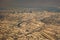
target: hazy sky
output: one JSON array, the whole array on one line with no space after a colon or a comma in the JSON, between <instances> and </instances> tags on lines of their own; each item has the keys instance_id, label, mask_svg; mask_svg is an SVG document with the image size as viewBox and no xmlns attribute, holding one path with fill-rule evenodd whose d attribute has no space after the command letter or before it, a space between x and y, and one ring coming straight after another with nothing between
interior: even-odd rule
<instances>
[{"instance_id":1,"label":"hazy sky","mask_svg":"<svg viewBox=\"0 0 60 40\"><path fill-rule=\"evenodd\" d=\"M60 0L0 0L0 7L31 7L35 8L44 7L59 7L60 5Z\"/></svg>"}]
</instances>

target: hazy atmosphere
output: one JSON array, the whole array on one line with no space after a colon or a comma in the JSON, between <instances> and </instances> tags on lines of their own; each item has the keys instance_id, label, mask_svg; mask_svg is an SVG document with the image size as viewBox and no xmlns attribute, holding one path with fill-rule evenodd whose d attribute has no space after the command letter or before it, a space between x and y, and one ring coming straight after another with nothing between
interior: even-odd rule
<instances>
[{"instance_id":1,"label":"hazy atmosphere","mask_svg":"<svg viewBox=\"0 0 60 40\"><path fill-rule=\"evenodd\" d=\"M25 7L30 8L34 8L47 7L60 7L60 0L0 0L0 7L4 7L2 8L9 7Z\"/></svg>"}]
</instances>

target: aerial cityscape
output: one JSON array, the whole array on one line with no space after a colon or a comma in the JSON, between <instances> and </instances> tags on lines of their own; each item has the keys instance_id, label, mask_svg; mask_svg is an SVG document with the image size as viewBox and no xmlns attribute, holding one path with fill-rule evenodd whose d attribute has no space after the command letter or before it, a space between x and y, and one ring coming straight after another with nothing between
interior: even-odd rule
<instances>
[{"instance_id":1,"label":"aerial cityscape","mask_svg":"<svg viewBox=\"0 0 60 40\"><path fill-rule=\"evenodd\" d=\"M0 40L60 40L60 0L0 0Z\"/></svg>"}]
</instances>

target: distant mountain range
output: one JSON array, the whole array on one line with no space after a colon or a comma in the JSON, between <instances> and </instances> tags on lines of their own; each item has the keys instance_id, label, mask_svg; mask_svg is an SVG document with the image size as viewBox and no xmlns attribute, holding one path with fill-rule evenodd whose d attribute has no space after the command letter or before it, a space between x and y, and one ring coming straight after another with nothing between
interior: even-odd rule
<instances>
[{"instance_id":1,"label":"distant mountain range","mask_svg":"<svg viewBox=\"0 0 60 40\"><path fill-rule=\"evenodd\" d=\"M10 9L10 10L14 9L23 10L31 10L40 11L44 11L55 12L60 12L60 8L54 7L39 7L41 8L0 8L0 10L9 10Z\"/></svg>"}]
</instances>

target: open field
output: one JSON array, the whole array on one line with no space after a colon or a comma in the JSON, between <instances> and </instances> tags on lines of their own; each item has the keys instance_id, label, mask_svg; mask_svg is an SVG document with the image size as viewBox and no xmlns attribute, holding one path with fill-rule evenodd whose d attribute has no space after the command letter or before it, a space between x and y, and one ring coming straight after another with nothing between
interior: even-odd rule
<instances>
[{"instance_id":1,"label":"open field","mask_svg":"<svg viewBox=\"0 0 60 40\"><path fill-rule=\"evenodd\" d=\"M25 12L18 13L20 12L6 13L0 13L0 40L60 40L60 13L56 12L57 13L53 12L44 11L42 12L38 12L32 11L34 12L29 11L31 12L27 12L23 13Z\"/></svg>"}]
</instances>

